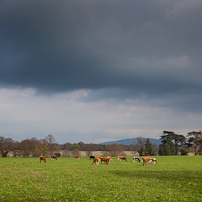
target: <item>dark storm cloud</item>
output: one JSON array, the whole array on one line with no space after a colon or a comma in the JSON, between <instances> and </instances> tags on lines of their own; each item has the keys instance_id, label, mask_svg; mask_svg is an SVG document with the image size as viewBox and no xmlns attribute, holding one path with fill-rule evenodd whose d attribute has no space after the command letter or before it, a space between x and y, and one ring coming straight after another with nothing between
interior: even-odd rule
<instances>
[{"instance_id":1,"label":"dark storm cloud","mask_svg":"<svg viewBox=\"0 0 202 202\"><path fill-rule=\"evenodd\" d=\"M194 95L201 94L202 84L201 80L202 30L200 20L202 16L202 2L197 0L191 1L160 1L156 0L150 1L78 1L31 1L22 0L18 1L0 1L0 82L1 86L15 86L25 88L29 87L34 88L41 92L53 93L81 89L104 89L118 89L109 93L104 93L99 96L111 97L134 98L139 96L154 97L160 97Z\"/></svg>"}]
</instances>

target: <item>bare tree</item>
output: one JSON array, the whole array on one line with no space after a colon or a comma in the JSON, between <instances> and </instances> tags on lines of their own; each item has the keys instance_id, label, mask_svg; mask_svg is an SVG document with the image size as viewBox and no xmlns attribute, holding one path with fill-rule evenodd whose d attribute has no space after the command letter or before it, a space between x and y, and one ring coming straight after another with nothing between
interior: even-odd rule
<instances>
[{"instance_id":1,"label":"bare tree","mask_svg":"<svg viewBox=\"0 0 202 202\"><path fill-rule=\"evenodd\" d=\"M87 156L89 157L92 156L92 151L88 150L90 151L86 150L88 151L85 151Z\"/></svg>"},{"instance_id":2,"label":"bare tree","mask_svg":"<svg viewBox=\"0 0 202 202\"><path fill-rule=\"evenodd\" d=\"M50 155L54 153L54 151L58 150L59 146L58 148L58 144L55 139L53 135L52 134L48 134L50 135L46 136L44 140L47 142L48 150Z\"/></svg>"},{"instance_id":3,"label":"bare tree","mask_svg":"<svg viewBox=\"0 0 202 202\"><path fill-rule=\"evenodd\" d=\"M19 145L19 149L21 150L23 157L29 157L29 156L32 152L33 150L31 141L28 139L24 139L26 140L22 140Z\"/></svg>"},{"instance_id":4,"label":"bare tree","mask_svg":"<svg viewBox=\"0 0 202 202\"><path fill-rule=\"evenodd\" d=\"M37 140L37 139L33 137L34 138L22 140L18 145L18 150L23 157L29 157L31 155L33 156L34 155L34 151L36 147L36 146L39 142L39 140Z\"/></svg>"},{"instance_id":5,"label":"bare tree","mask_svg":"<svg viewBox=\"0 0 202 202\"><path fill-rule=\"evenodd\" d=\"M86 149L86 144L83 142L81 141L78 143L79 147L80 152L81 151L85 151Z\"/></svg>"},{"instance_id":6,"label":"bare tree","mask_svg":"<svg viewBox=\"0 0 202 202\"><path fill-rule=\"evenodd\" d=\"M192 147L195 153L195 155L199 154L202 149L202 131L196 132L198 131L191 131L193 132L189 132L187 133L188 141L188 147Z\"/></svg>"},{"instance_id":7,"label":"bare tree","mask_svg":"<svg viewBox=\"0 0 202 202\"><path fill-rule=\"evenodd\" d=\"M155 156L158 154L159 150L158 145L156 143L152 143L153 151Z\"/></svg>"},{"instance_id":8,"label":"bare tree","mask_svg":"<svg viewBox=\"0 0 202 202\"><path fill-rule=\"evenodd\" d=\"M2 157L6 157L10 150L11 152L14 148L16 142L12 139L10 138L5 138L2 136L0 136L0 149Z\"/></svg>"},{"instance_id":9,"label":"bare tree","mask_svg":"<svg viewBox=\"0 0 202 202\"><path fill-rule=\"evenodd\" d=\"M137 137L138 144L137 142L136 146L137 150L138 151L140 156L143 156L145 152L145 146L146 140L140 136L141 137Z\"/></svg>"},{"instance_id":10,"label":"bare tree","mask_svg":"<svg viewBox=\"0 0 202 202\"><path fill-rule=\"evenodd\" d=\"M44 156L49 153L48 150L48 146L47 142L43 139L44 140L40 140L40 141L36 147L34 152L36 153L34 154L38 156L43 155Z\"/></svg>"},{"instance_id":11,"label":"bare tree","mask_svg":"<svg viewBox=\"0 0 202 202\"><path fill-rule=\"evenodd\" d=\"M70 148L72 144L68 142L62 145L61 146L61 150L70 150Z\"/></svg>"},{"instance_id":12,"label":"bare tree","mask_svg":"<svg viewBox=\"0 0 202 202\"><path fill-rule=\"evenodd\" d=\"M71 151L67 150L64 150L62 153L62 157L71 157L72 156Z\"/></svg>"},{"instance_id":13,"label":"bare tree","mask_svg":"<svg viewBox=\"0 0 202 202\"><path fill-rule=\"evenodd\" d=\"M75 150L71 150L73 151L71 152L73 156L78 155L79 155L79 150L77 149L73 149Z\"/></svg>"},{"instance_id":14,"label":"bare tree","mask_svg":"<svg viewBox=\"0 0 202 202\"><path fill-rule=\"evenodd\" d=\"M110 154L108 155L113 156L124 155L124 151L123 147L120 147L122 146L116 143L112 143L114 144L106 145L105 148L105 150Z\"/></svg>"}]
</instances>

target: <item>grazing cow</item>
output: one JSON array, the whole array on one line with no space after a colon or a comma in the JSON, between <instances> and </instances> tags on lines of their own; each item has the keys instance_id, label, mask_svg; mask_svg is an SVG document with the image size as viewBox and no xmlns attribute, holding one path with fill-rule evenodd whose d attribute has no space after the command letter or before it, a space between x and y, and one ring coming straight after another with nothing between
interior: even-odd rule
<instances>
[{"instance_id":1,"label":"grazing cow","mask_svg":"<svg viewBox=\"0 0 202 202\"><path fill-rule=\"evenodd\" d=\"M121 161L125 160L127 163L127 161L126 157L121 157Z\"/></svg>"},{"instance_id":2,"label":"grazing cow","mask_svg":"<svg viewBox=\"0 0 202 202\"><path fill-rule=\"evenodd\" d=\"M145 164L153 157L149 156L146 156L148 157L142 157L143 166L145 166Z\"/></svg>"},{"instance_id":3,"label":"grazing cow","mask_svg":"<svg viewBox=\"0 0 202 202\"><path fill-rule=\"evenodd\" d=\"M107 159L114 160L110 157L112 156L107 156Z\"/></svg>"},{"instance_id":4,"label":"grazing cow","mask_svg":"<svg viewBox=\"0 0 202 202\"><path fill-rule=\"evenodd\" d=\"M102 165L102 161L106 162L106 158L104 157L99 157L99 158L101 162Z\"/></svg>"},{"instance_id":5,"label":"grazing cow","mask_svg":"<svg viewBox=\"0 0 202 202\"><path fill-rule=\"evenodd\" d=\"M78 155L75 155L75 160L78 159L79 160L80 159Z\"/></svg>"},{"instance_id":6,"label":"grazing cow","mask_svg":"<svg viewBox=\"0 0 202 202\"><path fill-rule=\"evenodd\" d=\"M108 158L100 157L101 163L101 165L103 160L107 165L109 163L110 159Z\"/></svg>"},{"instance_id":7,"label":"grazing cow","mask_svg":"<svg viewBox=\"0 0 202 202\"><path fill-rule=\"evenodd\" d=\"M106 162L107 166L110 162L110 160L113 160L109 158L106 159Z\"/></svg>"},{"instance_id":8,"label":"grazing cow","mask_svg":"<svg viewBox=\"0 0 202 202\"><path fill-rule=\"evenodd\" d=\"M46 163L46 159L45 156L40 156L40 164L42 160L43 161Z\"/></svg>"},{"instance_id":9,"label":"grazing cow","mask_svg":"<svg viewBox=\"0 0 202 202\"><path fill-rule=\"evenodd\" d=\"M152 162L155 164L157 164L156 158L153 158Z\"/></svg>"},{"instance_id":10,"label":"grazing cow","mask_svg":"<svg viewBox=\"0 0 202 202\"><path fill-rule=\"evenodd\" d=\"M90 161L92 157L93 160L95 157L96 156L90 156L90 160L89 158Z\"/></svg>"},{"instance_id":11,"label":"grazing cow","mask_svg":"<svg viewBox=\"0 0 202 202\"><path fill-rule=\"evenodd\" d=\"M144 157L142 158L143 162L143 166L145 166L146 163L152 163L153 161L154 164L158 164L157 163L156 159L151 157L152 156L147 156L149 157Z\"/></svg>"},{"instance_id":12,"label":"grazing cow","mask_svg":"<svg viewBox=\"0 0 202 202\"><path fill-rule=\"evenodd\" d=\"M148 157L143 157L142 156L141 161L142 163L144 158L148 158L149 159L153 157L149 156L146 156Z\"/></svg>"},{"instance_id":13,"label":"grazing cow","mask_svg":"<svg viewBox=\"0 0 202 202\"><path fill-rule=\"evenodd\" d=\"M151 163L157 164L157 162L155 158L151 158L153 159L150 159Z\"/></svg>"},{"instance_id":14,"label":"grazing cow","mask_svg":"<svg viewBox=\"0 0 202 202\"><path fill-rule=\"evenodd\" d=\"M141 162L140 161L139 157L133 157L133 162L137 161Z\"/></svg>"},{"instance_id":15,"label":"grazing cow","mask_svg":"<svg viewBox=\"0 0 202 202\"><path fill-rule=\"evenodd\" d=\"M53 159L57 160L57 159L56 155L51 155L51 161Z\"/></svg>"},{"instance_id":16,"label":"grazing cow","mask_svg":"<svg viewBox=\"0 0 202 202\"><path fill-rule=\"evenodd\" d=\"M147 162L147 163L151 164L152 163L156 164L157 163L156 159L151 157Z\"/></svg>"},{"instance_id":17,"label":"grazing cow","mask_svg":"<svg viewBox=\"0 0 202 202\"><path fill-rule=\"evenodd\" d=\"M92 165L97 164L95 165L99 165L99 160L101 159L97 158L94 158L94 160L92 164Z\"/></svg>"},{"instance_id":18,"label":"grazing cow","mask_svg":"<svg viewBox=\"0 0 202 202\"><path fill-rule=\"evenodd\" d=\"M118 156L118 160L117 158L118 161L121 160L122 156Z\"/></svg>"}]
</instances>

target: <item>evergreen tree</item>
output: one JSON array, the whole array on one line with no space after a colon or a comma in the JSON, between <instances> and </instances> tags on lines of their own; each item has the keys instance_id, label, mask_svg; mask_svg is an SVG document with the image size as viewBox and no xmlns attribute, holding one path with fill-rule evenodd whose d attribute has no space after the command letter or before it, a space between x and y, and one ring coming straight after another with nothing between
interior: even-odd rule
<instances>
[{"instance_id":1,"label":"evergreen tree","mask_svg":"<svg viewBox=\"0 0 202 202\"><path fill-rule=\"evenodd\" d=\"M163 134L160 139L162 142L161 146L160 144L159 154L162 155L177 155L178 153L179 148L180 148L185 145L186 138L184 137L186 136L175 134L174 132L170 131L163 131L164 136Z\"/></svg>"},{"instance_id":2,"label":"evergreen tree","mask_svg":"<svg viewBox=\"0 0 202 202\"><path fill-rule=\"evenodd\" d=\"M154 155L154 150L152 144L149 139L148 137L145 144L145 155L149 156Z\"/></svg>"}]
</instances>

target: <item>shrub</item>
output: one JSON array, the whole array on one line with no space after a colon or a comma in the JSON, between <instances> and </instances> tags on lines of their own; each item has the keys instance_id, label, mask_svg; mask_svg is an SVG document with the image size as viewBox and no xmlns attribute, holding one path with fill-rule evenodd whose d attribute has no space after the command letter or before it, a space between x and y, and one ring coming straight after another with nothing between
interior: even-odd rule
<instances>
[{"instance_id":1,"label":"shrub","mask_svg":"<svg viewBox=\"0 0 202 202\"><path fill-rule=\"evenodd\" d=\"M59 153L55 153L56 157L60 157L62 155Z\"/></svg>"}]
</instances>

